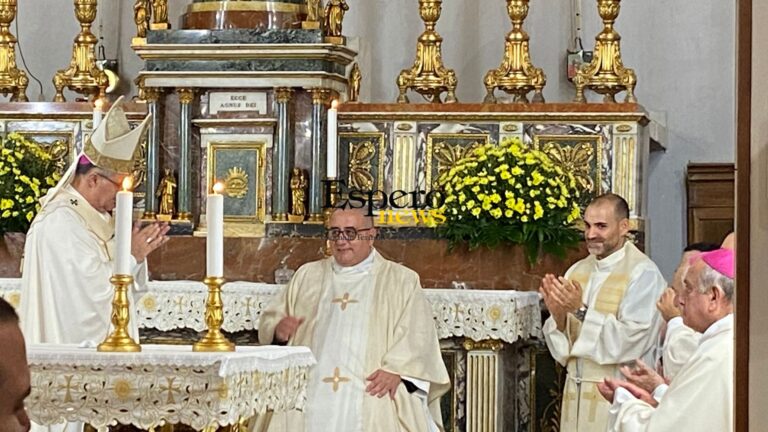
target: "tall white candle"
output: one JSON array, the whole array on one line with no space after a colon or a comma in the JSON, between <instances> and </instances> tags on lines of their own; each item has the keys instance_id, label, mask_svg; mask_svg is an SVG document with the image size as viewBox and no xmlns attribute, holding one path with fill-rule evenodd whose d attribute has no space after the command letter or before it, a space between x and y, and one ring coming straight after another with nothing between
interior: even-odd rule
<instances>
[{"instance_id":1,"label":"tall white candle","mask_svg":"<svg viewBox=\"0 0 768 432\"><path fill-rule=\"evenodd\" d=\"M338 144L337 139L337 107L338 103L335 99L331 104L331 108L328 110L327 123L327 172L326 174L328 178L335 178L337 175L337 148Z\"/></svg>"},{"instance_id":2,"label":"tall white candle","mask_svg":"<svg viewBox=\"0 0 768 432\"><path fill-rule=\"evenodd\" d=\"M92 121L94 130L98 127L102 119L102 107L103 103L102 99L96 99L95 103L94 104L93 117Z\"/></svg>"},{"instance_id":3,"label":"tall white candle","mask_svg":"<svg viewBox=\"0 0 768 432\"><path fill-rule=\"evenodd\" d=\"M133 206L133 195L131 191L133 181L131 176L127 176L123 181L123 190L117 193L115 213L115 232L116 252L114 274L121 275L129 275L132 273L130 268L132 220Z\"/></svg>"},{"instance_id":4,"label":"tall white candle","mask_svg":"<svg viewBox=\"0 0 768 432\"><path fill-rule=\"evenodd\" d=\"M207 196L206 220L207 222L207 276L212 277L223 277L223 196L221 193L225 187L220 183L216 183L213 187L213 192Z\"/></svg>"}]
</instances>

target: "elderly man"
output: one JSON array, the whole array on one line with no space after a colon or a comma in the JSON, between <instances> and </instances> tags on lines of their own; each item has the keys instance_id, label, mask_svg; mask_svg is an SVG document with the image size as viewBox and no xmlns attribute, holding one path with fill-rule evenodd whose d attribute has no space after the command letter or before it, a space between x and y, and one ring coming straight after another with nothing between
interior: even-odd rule
<instances>
[{"instance_id":1,"label":"elderly man","mask_svg":"<svg viewBox=\"0 0 768 432\"><path fill-rule=\"evenodd\" d=\"M122 99L115 103L92 135L84 144L82 152L57 185L41 200L42 208L32 223L25 242L20 311L23 330L28 343L67 343L100 342L109 334L111 301L115 292L109 281L113 273L114 243L114 220L110 214L115 206L116 195L124 179L133 169L138 146L149 117L137 128L131 130L121 104ZM165 243L168 226L153 224L140 230L134 229L131 246L133 273L138 286L147 279L145 258L154 249ZM138 336L137 320L132 316L131 332L134 337Z\"/></svg>"},{"instance_id":2,"label":"elderly man","mask_svg":"<svg viewBox=\"0 0 768 432\"><path fill-rule=\"evenodd\" d=\"M550 352L557 362L567 367L567 377L564 392L560 430L566 432L593 431L604 430L610 405L600 398L596 386L606 376L618 376L620 364L643 357L652 364L655 343L661 322L655 303L666 284L656 265L625 238L629 230L629 210L625 200L616 194L605 194L594 199L585 210L585 238L590 255L572 266L562 278L549 274L543 278L539 289L552 316L545 322L543 330Z\"/></svg>"},{"instance_id":3,"label":"elderly man","mask_svg":"<svg viewBox=\"0 0 768 432\"><path fill-rule=\"evenodd\" d=\"M30 422L25 409L24 401L30 392L30 373L27 363L24 339L18 324L18 318L12 306L0 297L0 345L3 349L3 353L0 357L0 431L7 432L27 432L30 427Z\"/></svg>"},{"instance_id":4,"label":"elderly man","mask_svg":"<svg viewBox=\"0 0 768 432\"><path fill-rule=\"evenodd\" d=\"M719 245L712 243L694 243L685 248L680 262L674 274L671 286L667 288L657 302L657 307L665 323L660 333L661 345L660 367L656 367L659 374L669 380L673 379L680 369L688 360L696 349L701 335L684 324L681 315L680 301L682 297L684 284L684 276L689 267L690 260L701 253L719 249Z\"/></svg>"},{"instance_id":5,"label":"elderly man","mask_svg":"<svg viewBox=\"0 0 768 432\"><path fill-rule=\"evenodd\" d=\"M403 266L384 259L373 247L376 230L371 219L361 210L339 210L331 216L328 239L332 244L333 257L304 265L296 273L284 291L262 314L259 325L259 339L262 344L277 343L309 346L319 362L310 372L307 405L303 414L296 411L273 417L269 429L291 432L308 431L361 432L388 431L436 431L440 423L439 398L449 387L449 379L441 355L430 306L426 301L417 274Z\"/></svg>"},{"instance_id":6,"label":"elderly man","mask_svg":"<svg viewBox=\"0 0 768 432\"><path fill-rule=\"evenodd\" d=\"M685 290L681 302L684 324L703 334L698 348L668 387L663 383L651 393L630 383L608 378L599 387L602 395L608 400L613 402L608 430L612 432L669 431L712 431L725 432L733 430L733 332L734 254L732 250L720 249L715 251L704 253L692 264L685 277Z\"/></svg>"}]
</instances>

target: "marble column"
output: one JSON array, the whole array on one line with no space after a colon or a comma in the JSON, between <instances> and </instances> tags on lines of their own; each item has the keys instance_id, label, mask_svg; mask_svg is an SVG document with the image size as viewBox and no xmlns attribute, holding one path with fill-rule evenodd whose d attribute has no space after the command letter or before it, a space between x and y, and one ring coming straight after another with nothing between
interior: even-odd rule
<instances>
[{"instance_id":1,"label":"marble column","mask_svg":"<svg viewBox=\"0 0 768 432\"><path fill-rule=\"evenodd\" d=\"M323 142L325 141L327 116L327 106L330 94L330 89L314 88L309 90L312 97L311 140L311 158L312 162L309 185L309 203L308 207L309 213L308 221L323 221L322 206L322 181L325 170L326 162L326 152L323 151Z\"/></svg>"},{"instance_id":2,"label":"marble column","mask_svg":"<svg viewBox=\"0 0 768 432\"><path fill-rule=\"evenodd\" d=\"M465 339L463 347L467 350L466 415L466 432L498 432L503 430L504 420L504 389L502 383L503 379L503 368L502 359L499 352L503 347L503 342L496 340L486 340L477 342L470 339Z\"/></svg>"},{"instance_id":3,"label":"marble column","mask_svg":"<svg viewBox=\"0 0 768 432\"><path fill-rule=\"evenodd\" d=\"M148 136L146 152L146 177L145 210L143 216L144 219L155 219L157 212L157 201L155 196L158 184L158 154L160 142L160 135L161 123L159 107L159 99L162 92L161 88L143 88L143 99L148 103L148 111L151 117L151 121Z\"/></svg>"},{"instance_id":4,"label":"marble column","mask_svg":"<svg viewBox=\"0 0 768 432\"><path fill-rule=\"evenodd\" d=\"M284 87L274 89L277 112L277 143L273 149L272 162L272 220L277 221L288 221L290 190L289 177L293 164L294 148L293 129L291 110L291 102L293 94L293 89Z\"/></svg>"},{"instance_id":5,"label":"marble column","mask_svg":"<svg viewBox=\"0 0 768 432\"><path fill-rule=\"evenodd\" d=\"M191 88L177 88L176 91L179 96L180 109L179 132L179 144L180 142L179 157L178 200L178 219L183 220L191 221L192 217L191 206L192 191L191 184L191 145L192 135L191 130L192 110L192 106L195 96L195 91Z\"/></svg>"}]
</instances>

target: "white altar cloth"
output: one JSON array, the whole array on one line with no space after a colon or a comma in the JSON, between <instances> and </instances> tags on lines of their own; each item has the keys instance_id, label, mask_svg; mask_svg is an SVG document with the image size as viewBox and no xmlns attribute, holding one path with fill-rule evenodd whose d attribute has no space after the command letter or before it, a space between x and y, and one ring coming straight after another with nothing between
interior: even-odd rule
<instances>
[{"instance_id":1,"label":"white altar cloth","mask_svg":"<svg viewBox=\"0 0 768 432\"><path fill-rule=\"evenodd\" d=\"M31 419L40 424L54 424L65 420L87 422L102 432L112 423L132 424L145 430L167 423L184 423L198 430L211 426L227 426L268 410L281 411L303 408L306 398L307 372L316 361L307 347L238 347L234 353L193 353L190 346L143 345L141 353L100 353L94 348L79 348L73 345L36 344L28 346L28 357L32 378L32 392L25 402Z\"/></svg>"},{"instance_id":2,"label":"white altar cloth","mask_svg":"<svg viewBox=\"0 0 768 432\"><path fill-rule=\"evenodd\" d=\"M541 337L541 323L538 293L504 290L425 289L425 294L432 307L436 327L439 338L466 337L476 341L492 339L509 343L532 337ZM182 328L189 328L199 331L205 330L204 307L207 295L207 287L200 281L151 281L146 292L141 293L137 300L139 328L153 328L164 331ZM223 285L224 319L222 329L231 332L256 329L261 312L283 285L245 282L230 282ZM0 278L0 295L16 306L19 300L19 279Z\"/></svg>"}]
</instances>

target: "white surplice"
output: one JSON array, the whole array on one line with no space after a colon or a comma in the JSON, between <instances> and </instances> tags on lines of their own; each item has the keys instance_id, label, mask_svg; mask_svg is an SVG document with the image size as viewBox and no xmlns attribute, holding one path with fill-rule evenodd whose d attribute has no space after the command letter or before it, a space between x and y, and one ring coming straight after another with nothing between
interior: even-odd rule
<instances>
[{"instance_id":1,"label":"white surplice","mask_svg":"<svg viewBox=\"0 0 768 432\"><path fill-rule=\"evenodd\" d=\"M692 356L696 350L700 342L701 334L692 329L684 324L681 317L676 317L669 320L667 327L662 351L663 365L663 376L671 380L675 377Z\"/></svg>"},{"instance_id":2,"label":"white surplice","mask_svg":"<svg viewBox=\"0 0 768 432\"><path fill-rule=\"evenodd\" d=\"M698 348L668 387L664 385L653 394L660 401L656 409L635 398L626 390L618 389L614 397L614 403L610 410L609 425L608 432L630 432L707 431L728 432L733 430L733 315L731 314L712 324L701 336Z\"/></svg>"},{"instance_id":3,"label":"white surplice","mask_svg":"<svg viewBox=\"0 0 768 432\"><path fill-rule=\"evenodd\" d=\"M113 273L114 225L110 215L98 212L71 186L66 186L43 209L34 220L26 237L21 286L20 312L21 326L27 343L50 343L97 344L104 340L110 329L111 302L115 291L109 280ZM82 424L72 423L46 427L33 425L32 431L78 431L82 429ZM147 278L146 264L137 265L132 256L135 285L145 286ZM138 326L131 288L127 294L131 303L129 333L138 340Z\"/></svg>"},{"instance_id":4,"label":"white surplice","mask_svg":"<svg viewBox=\"0 0 768 432\"><path fill-rule=\"evenodd\" d=\"M435 430L440 419L439 398L448 388L448 376L441 355L432 313L420 286L416 273L398 264L385 260L374 250L361 264L348 268L338 267L332 258L307 264L298 270L289 284L261 315L259 326L259 339L262 344L272 343L276 326L285 315L305 318L289 345L303 345L311 348L318 362L310 371L305 412L291 411L262 417L255 426L256 430L295 432L335 431L344 432L389 432L402 431L425 432ZM409 393L405 385L398 385L394 401L387 396L380 398L366 394L367 377L378 369L397 374L414 384L417 390Z\"/></svg>"},{"instance_id":5,"label":"white surplice","mask_svg":"<svg viewBox=\"0 0 768 432\"><path fill-rule=\"evenodd\" d=\"M551 316L542 327L550 354L561 364L568 367L566 393L570 388L571 394L565 394L561 422L561 431L574 432L604 429L609 404L598 394L594 385L608 375L619 376L619 365L641 358L649 365L654 364L653 354L662 319L656 308L656 301L667 285L656 265L627 241L622 248L600 261L591 256L573 265L564 276L570 281L575 268L586 263L592 265L587 284L582 286L583 292L582 301L588 308L577 339L573 340L565 333L558 330L554 320ZM599 292L608 278L621 268L630 248L633 259L637 261L624 278L627 282L615 316L598 311L596 307ZM575 400L576 409L566 409L566 404ZM572 315L569 320L577 320Z\"/></svg>"}]
</instances>

